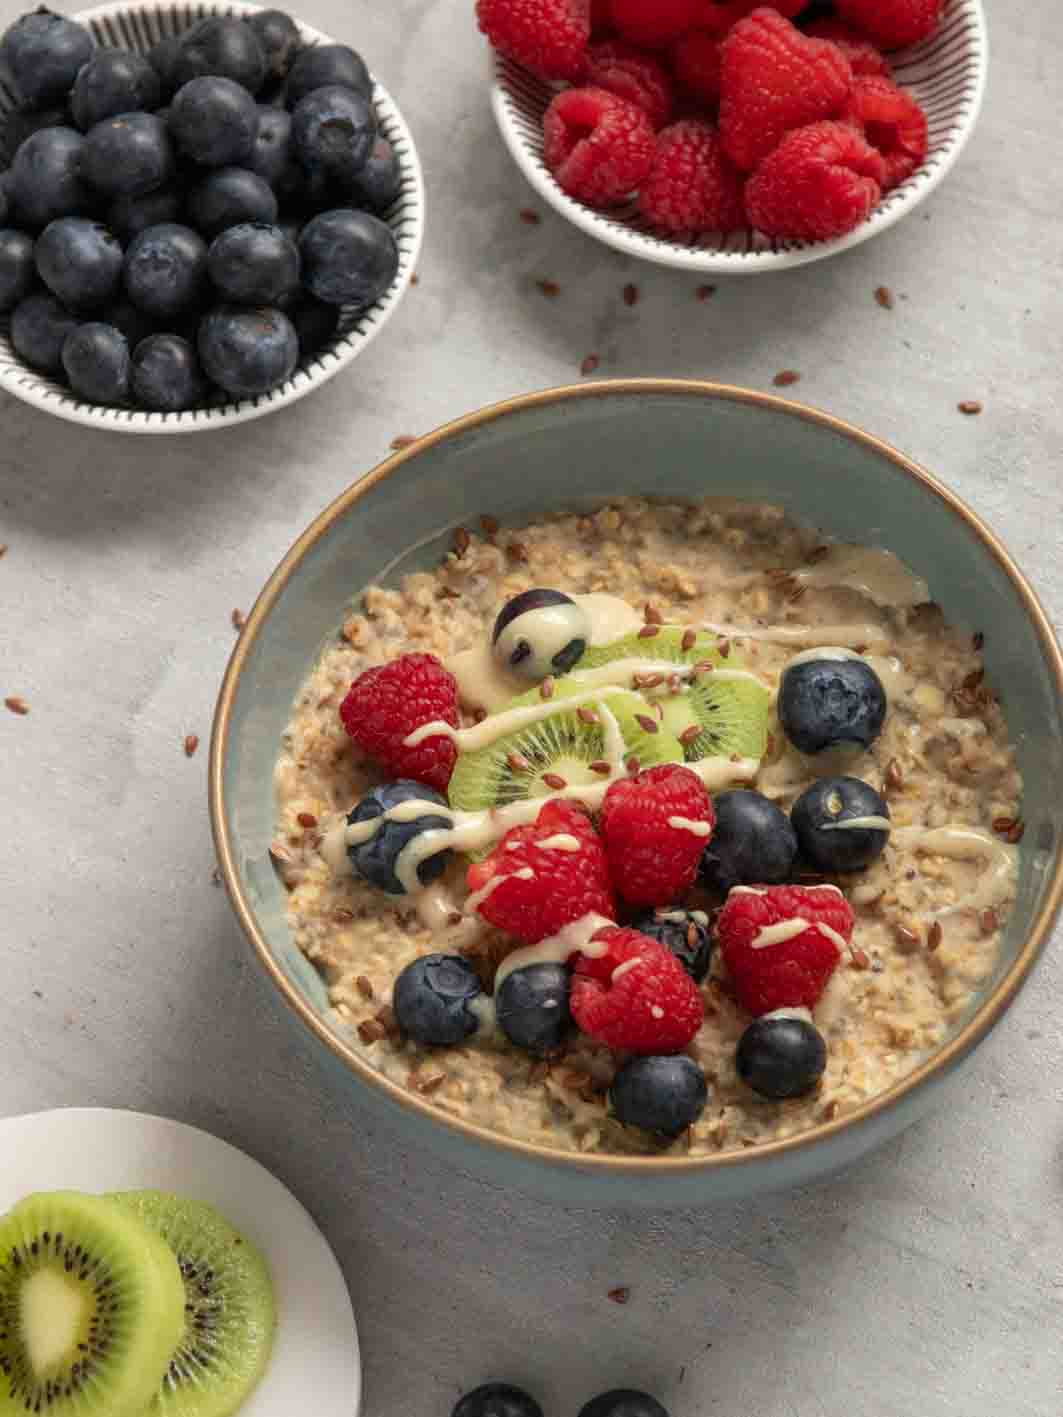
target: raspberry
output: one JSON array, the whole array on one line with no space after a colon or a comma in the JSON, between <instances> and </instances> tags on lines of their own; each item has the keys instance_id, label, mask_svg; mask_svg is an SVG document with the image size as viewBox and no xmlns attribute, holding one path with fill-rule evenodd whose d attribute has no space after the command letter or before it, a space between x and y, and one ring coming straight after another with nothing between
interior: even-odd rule
<instances>
[{"instance_id":1,"label":"raspberry","mask_svg":"<svg viewBox=\"0 0 1063 1417\"><path fill-rule=\"evenodd\" d=\"M612 33L614 29L612 14L611 0L591 0L590 7L590 20L592 37L602 37Z\"/></svg>"},{"instance_id":2,"label":"raspberry","mask_svg":"<svg viewBox=\"0 0 1063 1417\"><path fill-rule=\"evenodd\" d=\"M704 1004L696 985L667 947L635 930L606 926L595 935L593 944L606 947L602 955L579 954L576 958L571 994L571 1011L580 1031L610 1047L650 1055L678 1053L692 1041L704 1019Z\"/></svg>"},{"instance_id":3,"label":"raspberry","mask_svg":"<svg viewBox=\"0 0 1063 1417\"><path fill-rule=\"evenodd\" d=\"M841 112L848 100L852 79L849 63L836 47L822 40L809 39L773 9L761 8L735 26L722 44L720 131L725 152L740 169L751 170L776 147L787 132Z\"/></svg>"},{"instance_id":4,"label":"raspberry","mask_svg":"<svg viewBox=\"0 0 1063 1417\"><path fill-rule=\"evenodd\" d=\"M466 879L471 894L488 891L475 907L484 920L531 945L558 933L563 927L591 913L613 920L617 915L604 848L584 810L566 801L547 801L534 824L511 829L485 860L471 865ZM579 851L545 848L538 844L557 835L573 836L579 843Z\"/></svg>"},{"instance_id":5,"label":"raspberry","mask_svg":"<svg viewBox=\"0 0 1063 1417\"><path fill-rule=\"evenodd\" d=\"M597 207L615 204L637 189L651 168L655 147L654 133L646 114L634 104L596 87L564 90L553 99L544 117L544 160L563 190L572 196Z\"/></svg>"},{"instance_id":6,"label":"raspberry","mask_svg":"<svg viewBox=\"0 0 1063 1417\"><path fill-rule=\"evenodd\" d=\"M544 78L577 81L583 77L586 67L586 52L590 35L590 0L477 0L476 10L479 27L497 51Z\"/></svg>"},{"instance_id":7,"label":"raspberry","mask_svg":"<svg viewBox=\"0 0 1063 1417\"><path fill-rule=\"evenodd\" d=\"M633 778L617 780L606 793L599 820L613 882L622 899L631 905L664 906L673 902L692 886L715 819L710 794L695 773L682 765L664 764L647 769ZM677 819L709 828L698 833L687 826L671 825Z\"/></svg>"},{"instance_id":8,"label":"raspberry","mask_svg":"<svg viewBox=\"0 0 1063 1417\"><path fill-rule=\"evenodd\" d=\"M928 122L924 110L911 94L899 88L890 79L877 76L856 78L845 117L859 126L868 142L882 154L886 172L883 190L890 190L908 179L924 161L928 148Z\"/></svg>"},{"instance_id":9,"label":"raspberry","mask_svg":"<svg viewBox=\"0 0 1063 1417\"><path fill-rule=\"evenodd\" d=\"M703 104L714 107L718 104L720 93L721 61L719 37L707 30L698 29L690 32L678 40L672 50L672 65L677 78L686 90Z\"/></svg>"},{"instance_id":10,"label":"raspberry","mask_svg":"<svg viewBox=\"0 0 1063 1417\"><path fill-rule=\"evenodd\" d=\"M737 23L759 8L774 9L787 18L795 18L807 5L807 0L708 0L699 17L699 23L714 31L718 35L723 36Z\"/></svg>"},{"instance_id":11,"label":"raspberry","mask_svg":"<svg viewBox=\"0 0 1063 1417\"><path fill-rule=\"evenodd\" d=\"M878 46L888 50L902 48L916 44L933 34L941 20L944 8L944 0L837 0L837 10L840 18L862 31Z\"/></svg>"},{"instance_id":12,"label":"raspberry","mask_svg":"<svg viewBox=\"0 0 1063 1417\"><path fill-rule=\"evenodd\" d=\"M445 794L458 752L451 738L435 734L415 747L405 747L405 738L429 722L443 721L456 728L458 724L458 696L456 680L433 654L414 653L403 656L383 666L366 670L354 681L340 708L340 717L349 736L388 773L397 778L415 779Z\"/></svg>"},{"instance_id":13,"label":"raspberry","mask_svg":"<svg viewBox=\"0 0 1063 1417\"><path fill-rule=\"evenodd\" d=\"M850 906L839 890L832 886L782 886L749 888L740 886L731 890L716 926L722 957L732 977L740 1004L755 1016L782 1008L815 1007L852 936L854 919ZM756 944L760 932L779 925L779 938L774 942ZM807 927L788 937L782 926L803 922Z\"/></svg>"},{"instance_id":14,"label":"raspberry","mask_svg":"<svg viewBox=\"0 0 1063 1417\"><path fill-rule=\"evenodd\" d=\"M871 41L843 21L834 17L826 16L816 20L807 26L805 32L811 37L827 40L835 44L848 59L854 76L876 76L889 77L891 70L888 60Z\"/></svg>"},{"instance_id":15,"label":"raspberry","mask_svg":"<svg viewBox=\"0 0 1063 1417\"><path fill-rule=\"evenodd\" d=\"M769 235L806 240L828 239L844 235L866 219L880 198L887 171L881 155L852 127L842 122L823 122L789 133L747 182L744 196L750 224Z\"/></svg>"},{"instance_id":16,"label":"raspberry","mask_svg":"<svg viewBox=\"0 0 1063 1417\"><path fill-rule=\"evenodd\" d=\"M592 46L589 55L588 82L598 88L606 90L634 104L646 113L654 129L659 129L667 123L673 108L672 82L668 71L657 58L621 40L610 40Z\"/></svg>"},{"instance_id":17,"label":"raspberry","mask_svg":"<svg viewBox=\"0 0 1063 1417\"><path fill-rule=\"evenodd\" d=\"M635 44L649 48L663 48L698 23L699 13L704 7L703 0L612 0L611 10L614 24L622 36Z\"/></svg>"},{"instance_id":18,"label":"raspberry","mask_svg":"<svg viewBox=\"0 0 1063 1417\"><path fill-rule=\"evenodd\" d=\"M731 231L746 226L740 178L723 154L716 129L705 121L690 119L677 123L659 133L653 166L639 193L640 211L657 229L679 235L690 235L709 230Z\"/></svg>"}]
</instances>

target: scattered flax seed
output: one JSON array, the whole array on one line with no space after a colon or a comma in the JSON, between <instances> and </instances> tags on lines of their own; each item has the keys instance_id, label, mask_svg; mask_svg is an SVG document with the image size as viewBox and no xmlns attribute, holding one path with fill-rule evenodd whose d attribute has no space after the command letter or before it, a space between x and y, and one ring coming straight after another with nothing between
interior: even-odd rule
<instances>
[{"instance_id":1,"label":"scattered flax seed","mask_svg":"<svg viewBox=\"0 0 1063 1417\"><path fill-rule=\"evenodd\" d=\"M580 373L585 376L593 374L598 368L600 364L600 358L597 354L591 353L586 356L582 361L580 367Z\"/></svg>"},{"instance_id":2,"label":"scattered flax seed","mask_svg":"<svg viewBox=\"0 0 1063 1417\"><path fill-rule=\"evenodd\" d=\"M338 908L332 913L332 918L335 923L342 924L346 924L352 922L355 918L354 912L345 908Z\"/></svg>"},{"instance_id":3,"label":"scattered flax seed","mask_svg":"<svg viewBox=\"0 0 1063 1417\"><path fill-rule=\"evenodd\" d=\"M957 404L958 411L967 416L975 416L981 414L983 410L983 404L977 400L964 400Z\"/></svg>"},{"instance_id":4,"label":"scattered flax seed","mask_svg":"<svg viewBox=\"0 0 1063 1417\"><path fill-rule=\"evenodd\" d=\"M731 649L731 645L728 639L724 638L719 641L717 646L717 650L721 658L725 659L729 657Z\"/></svg>"},{"instance_id":5,"label":"scattered flax seed","mask_svg":"<svg viewBox=\"0 0 1063 1417\"><path fill-rule=\"evenodd\" d=\"M410 284L413 286L419 285L420 281L419 275L416 272L411 274L410 280Z\"/></svg>"},{"instance_id":6,"label":"scattered flax seed","mask_svg":"<svg viewBox=\"0 0 1063 1417\"><path fill-rule=\"evenodd\" d=\"M468 550L471 544L471 538L469 532L463 527L459 527L455 530L453 539L455 551L458 557L463 557Z\"/></svg>"},{"instance_id":7,"label":"scattered flax seed","mask_svg":"<svg viewBox=\"0 0 1063 1417\"><path fill-rule=\"evenodd\" d=\"M975 651L979 652L983 649L985 642L985 637L983 632L979 631L972 636L972 646Z\"/></svg>"},{"instance_id":8,"label":"scattered flax seed","mask_svg":"<svg viewBox=\"0 0 1063 1417\"><path fill-rule=\"evenodd\" d=\"M30 713L30 709L28 703L20 696L9 696L4 699L4 705L10 712L19 716L24 716Z\"/></svg>"},{"instance_id":9,"label":"scattered flax seed","mask_svg":"<svg viewBox=\"0 0 1063 1417\"><path fill-rule=\"evenodd\" d=\"M892 758L887 765L885 776L885 786L891 791L902 791L904 784L903 773L899 762L896 758Z\"/></svg>"},{"instance_id":10,"label":"scattered flax seed","mask_svg":"<svg viewBox=\"0 0 1063 1417\"><path fill-rule=\"evenodd\" d=\"M540 687L540 695L543 700L549 700L554 696L556 684L553 676L548 676L542 683Z\"/></svg>"},{"instance_id":11,"label":"scattered flax seed","mask_svg":"<svg viewBox=\"0 0 1063 1417\"><path fill-rule=\"evenodd\" d=\"M794 603L800 600L806 594L807 586L798 584L792 589L787 598L789 603Z\"/></svg>"},{"instance_id":12,"label":"scattered flax seed","mask_svg":"<svg viewBox=\"0 0 1063 1417\"><path fill-rule=\"evenodd\" d=\"M936 921L930 927L927 938L927 948L930 953L934 952L940 947L943 937L943 931L940 922Z\"/></svg>"},{"instance_id":13,"label":"scattered flax seed","mask_svg":"<svg viewBox=\"0 0 1063 1417\"><path fill-rule=\"evenodd\" d=\"M8 545L5 543L0 543L0 559L2 559L7 553L9 549Z\"/></svg>"},{"instance_id":14,"label":"scattered flax seed","mask_svg":"<svg viewBox=\"0 0 1063 1417\"><path fill-rule=\"evenodd\" d=\"M529 559L527 549L523 543L518 541L511 541L506 548L507 555L512 560L519 563L527 563Z\"/></svg>"},{"instance_id":15,"label":"scattered flax seed","mask_svg":"<svg viewBox=\"0 0 1063 1417\"><path fill-rule=\"evenodd\" d=\"M436 1091L447 1080L447 1073L440 1069L436 1069L423 1074L412 1074L408 1083L412 1088L423 1095L427 1095Z\"/></svg>"},{"instance_id":16,"label":"scattered flax seed","mask_svg":"<svg viewBox=\"0 0 1063 1417\"><path fill-rule=\"evenodd\" d=\"M492 516L484 515L479 518L481 527L485 535L491 537L496 536L500 529L500 525L497 519Z\"/></svg>"},{"instance_id":17,"label":"scattered flax seed","mask_svg":"<svg viewBox=\"0 0 1063 1417\"><path fill-rule=\"evenodd\" d=\"M561 287L557 282L547 279L540 279L535 282L537 288L544 297L551 299L557 298L561 293Z\"/></svg>"},{"instance_id":18,"label":"scattered flax seed","mask_svg":"<svg viewBox=\"0 0 1063 1417\"><path fill-rule=\"evenodd\" d=\"M231 623L233 628L238 631L242 630L246 624L246 614L241 610L237 608L231 612Z\"/></svg>"},{"instance_id":19,"label":"scattered flax seed","mask_svg":"<svg viewBox=\"0 0 1063 1417\"><path fill-rule=\"evenodd\" d=\"M1014 818L1004 816L996 818L992 822L992 828L995 833L1006 836L1012 830L1016 823Z\"/></svg>"},{"instance_id":20,"label":"scattered flax seed","mask_svg":"<svg viewBox=\"0 0 1063 1417\"><path fill-rule=\"evenodd\" d=\"M581 722L590 725L597 725L601 720L595 710L585 705L581 705L576 709L577 715Z\"/></svg>"},{"instance_id":21,"label":"scattered flax seed","mask_svg":"<svg viewBox=\"0 0 1063 1417\"><path fill-rule=\"evenodd\" d=\"M635 717L636 721L645 732L655 734L659 731L658 721L646 715L636 714Z\"/></svg>"},{"instance_id":22,"label":"scattered flax seed","mask_svg":"<svg viewBox=\"0 0 1063 1417\"><path fill-rule=\"evenodd\" d=\"M683 692L683 688L681 676L677 673L669 675L668 684L669 692L673 695L678 695Z\"/></svg>"},{"instance_id":23,"label":"scattered flax seed","mask_svg":"<svg viewBox=\"0 0 1063 1417\"><path fill-rule=\"evenodd\" d=\"M1016 844L1021 841L1025 833L1025 825L1021 820L1017 820L1007 833L1007 841L1012 844Z\"/></svg>"},{"instance_id":24,"label":"scattered flax seed","mask_svg":"<svg viewBox=\"0 0 1063 1417\"><path fill-rule=\"evenodd\" d=\"M391 440L390 444L390 448L395 451L402 450L411 446L418 440L414 435L398 435Z\"/></svg>"},{"instance_id":25,"label":"scattered flax seed","mask_svg":"<svg viewBox=\"0 0 1063 1417\"><path fill-rule=\"evenodd\" d=\"M372 983L366 975L361 975L356 978L355 983L357 989L361 996L367 1000L372 1000L374 997L374 991Z\"/></svg>"},{"instance_id":26,"label":"scattered flax seed","mask_svg":"<svg viewBox=\"0 0 1063 1417\"><path fill-rule=\"evenodd\" d=\"M639 288L635 284L629 283L623 288L623 298L625 306L632 307L637 304L640 296Z\"/></svg>"},{"instance_id":27,"label":"scattered flax seed","mask_svg":"<svg viewBox=\"0 0 1063 1417\"><path fill-rule=\"evenodd\" d=\"M368 1019L360 1023L356 1029L363 1043L368 1045L382 1040L387 1037L387 1031L376 1019Z\"/></svg>"},{"instance_id":28,"label":"scattered flax seed","mask_svg":"<svg viewBox=\"0 0 1063 1417\"><path fill-rule=\"evenodd\" d=\"M596 760L588 765L590 771L602 776L608 776L611 772L611 766L607 761L601 760Z\"/></svg>"},{"instance_id":29,"label":"scattered flax seed","mask_svg":"<svg viewBox=\"0 0 1063 1417\"><path fill-rule=\"evenodd\" d=\"M717 286L707 284L698 286L695 291L695 296L696 300L703 303L709 300L716 294Z\"/></svg>"},{"instance_id":30,"label":"scattered flax seed","mask_svg":"<svg viewBox=\"0 0 1063 1417\"><path fill-rule=\"evenodd\" d=\"M487 710L482 708L477 708L473 714L474 723L479 724L485 721L488 716Z\"/></svg>"},{"instance_id":31,"label":"scattered flax seed","mask_svg":"<svg viewBox=\"0 0 1063 1417\"><path fill-rule=\"evenodd\" d=\"M871 965L871 960L867 953L861 949L857 948L852 952L850 964L852 968L863 971L869 969Z\"/></svg>"},{"instance_id":32,"label":"scattered flax seed","mask_svg":"<svg viewBox=\"0 0 1063 1417\"><path fill-rule=\"evenodd\" d=\"M307 830L315 829L318 824L317 818L312 814L306 812L302 812L297 815L297 821L300 826Z\"/></svg>"},{"instance_id":33,"label":"scattered flax seed","mask_svg":"<svg viewBox=\"0 0 1063 1417\"><path fill-rule=\"evenodd\" d=\"M568 785L567 780L559 774L551 773L546 773L542 775L542 781L553 790L558 791L564 790Z\"/></svg>"},{"instance_id":34,"label":"scattered flax seed","mask_svg":"<svg viewBox=\"0 0 1063 1417\"><path fill-rule=\"evenodd\" d=\"M920 940L919 934L915 931L903 924L898 923L894 925L894 933L899 943L911 949L918 947Z\"/></svg>"},{"instance_id":35,"label":"scattered flax seed","mask_svg":"<svg viewBox=\"0 0 1063 1417\"><path fill-rule=\"evenodd\" d=\"M661 625L665 622L662 613L655 607L651 604L647 603L644 609L644 621L646 624Z\"/></svg>"},{"instance_id":36,"label":"scattered flax seed","mask_svg":"<svg viewBox=\"0 0 1063 1417\"><path fill-rule=\"evenodd\" d=\"M772 381L774 386L779 387L788 387L800 381L801 375L798 371L791 369L784 369L775 374Z\"/></svg>"},{"instance_id":37,"label":"scattered flax seed","mask_svg":"<svg viewBox=\"0 0 1063 1417\"><path fill-rule=\"evenodd\" d=\"M622 1286L613 1289L608 1292L608 1296L609 1300L618 1305L625 1305L630 1301L631 1291L629 1287Z\"/></svg>"},{"instance_id":38,"label":"scattered flax seed","mask_svg":"<svg viewBox=\"0 0 1063 1417\"><path fill-rule=\"evenodd\" d=\"M820 563L829 556L831 549L829 545L824 544L818 546L811 551L806 558L806 564L811 565L815 565Z\"/></svg>"},{"instance_id":39,"label":"scattered flax seed","mask_svg":"<svg viewBox=\"0 0 1063 1417\"><path fill-rule=\"evenodd\" d=\"M641 766L640 761L636 756L632 755L626 761L625 765L627 770L630 775L634 776L639 773Z\"/></svg>"},{"instance_id":40,"label":"scattered flax seed","mask_svg":"<svg viewBox=\"0 0 1063 1417\"><path fill-rule=\"evenodd\" d=\"M874 291L875 300L880 307L889 310L894 308L894 299L893 294L889 287L880 284Z\"/></svg>"},{"instance_id":41,"label":"scattered flax seed","mask_svg":"<svg viewBox=\"0 0 1063 1417\"><path fill-rule=\"evenodd\" d=\"M659 633L659 625L653 624L644 624L638 632L638 638L648 639L656 637Z\"/></svg>"},{"instance_id":42,"label":"scattered flax seed","mask_svg":"<svg viewBox=\"0 0 1063 1417\"><path fill-rule=\"evenodd\" d=\"M658 687L664 682L664 674L653 672L655 673L636 673L633 677L633 687L640 690Z\"/></svg>"},{"instance_id":43,"label":"scattered flax seed","mask_svg":"<svg viewBox=\"0 0 1063 1417\"><path fill-rule=\"evenodd\" d=\"M692 628L687 628L684 633L681 642L681 649L684 653L689 651L695 645L697 638L697 631Z\"/></svg>"},{"instance_id":44,"label":"scattered flax seed","mask_svg":"<svg viewBox=\"0 0 1063 1417\"><path fill-rule=\"evenodd\" d=\"M999 920L995 911L991 909L985 909L980 913L979 920L980 926L983 932L988 935L996 931L999 925Z\"/></svg>"},{"instance_id":45,"label":"scattered flax seed","mask_svg":"<svg viewBox=\"0 0 1063 1417\"><path fill-rule=\"evenodd\" d=\"M684 748L690 746L700 735L702 730L699 725L693 724L685 730L679 737L679 742Z\"/></svg>"},{"instance_id":46,"label":"scattered flax seed","mask_svg":"<svg viewBox=\"0 0 1063 1417\"><path fill-rule=\"evenodd\" d=\"M528 208L520 209L519 215L520 219L524 224L532 226L537 225L541 223L541 217L539 213L532 209Z\"/></svg>"},{"instance_id":47,"label":"scattered flax seed","mask_svg":"<svg viewBox=\"0 0 1063 1417\"><path fill-rule=\"evenodd\" d=\"M965 691L972 692L980 687L985 677L985 672L984 668L979 668L968 674L962 682L961 686Z\"/></svg>"},{"instance_id":48,"label":"scattered flax seed","mask_svg":"<svg viewBox=\"0 0 1063 1417\"><path fill-rule=\"evenodd\" d=\"M456 927L462 924L464 917L460 912L454 911L447 915L447 924L452 927Z\"/></svg>"},{"instance_id":49,"label":"scattered flax seed","mask_svg":"<svg viewBox=\"0 0 1063 1417\"><path fill-rule=\"evenodd\" d=\"M507 756L507 764L512 771L517 772L526 772L531 770L531 763L526 757L515 751L511 751Z\"/></svg>"},{"instance_id":50,"label":"scattered flax seed","mask_svg":"<svg viewBox=\"0 0 1063 1417\"><path fill-rule=\"evenodd\" d=\"M183 746L184 752L186 757L190 758L195 755L199 745L199 737L195 734L189 734L184 737Z\"/></svg>"},{"instance_id":51,"label":"scattered flax seed","mask_svg":"<svg viewBox=\"0 0 1063 1417\"><path fill-rule=\"evenodd\" d=\"M839 1103L837 1099L833 1099L824 1105L820 1114L823 1121L831 1121L835 1119L839 1110Z\"/></svg>"}]
</instances>

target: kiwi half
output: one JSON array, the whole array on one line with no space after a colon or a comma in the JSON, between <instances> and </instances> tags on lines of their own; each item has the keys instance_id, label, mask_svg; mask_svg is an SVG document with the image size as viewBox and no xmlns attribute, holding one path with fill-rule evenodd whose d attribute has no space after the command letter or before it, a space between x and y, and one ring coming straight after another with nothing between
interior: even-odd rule
<instances>
[{"instance_id":1,"label":"kiwi half","mask_svg":"<svg viewBox=\"0 0 1063 1417\"><path fill-rule=\"evenodd\" d=\"M561 711L503 737L480 749L459 755L449 785L449 805L458 810L477 811L552 794L561 782L568 786L600 784L604 778L589 765L603 761L606 739L601 722L588 722L574 709ZM675 736L662 726L651 732L638 720L660 722L652 706L638 692L614 692L602 696L618 724L628 754L644 767L659 763L683 761L683 749ZM588 693L587 687L567 676L554 681L554 700ZM507 708L529 707L543 702L539 688L514 699ZM580 707L593 708L593 700Z\"/></svg>"},{"instance_id":2,"label":"kiwi half","mask_svg":"<svg viewBox=\"0 0 1063 1417\"><path fill-rule=\"evenodd\" d=\"M118 1193L108 1198L118 1210L150 1229L170 1248L183 1282L184 1324L170 1345L161 1379L154 1385L154 1398L143 1417L231 1417L262 1378L271 1354L275 1328L275 1306L271 1277L264 1257L209 1204L154 1191Z\"/></svg>"},{"instance_id":3,"label":"kiwi half","mask_svg":"<svg viewBox=\"0 0 1063 1417\"><path fill-rule=\"evenodd\" d=\"M685 761L691 762L710 757L762 758L766 751L772 695L768 687L752 679L729 677L726 671L747 668L724 640L712 632L702 631L684 648L691 632L680 627L660 627L652 636L633 634L603 646L591 647L572 671L577 680L580 670L594 668L623 659L636 658L713 667L689 680L683 693L669 694L658 700L663 711L663 727L682 742Z\"/></svg>"},{"instance_id":4,"label":"kiwi half","mask_svg":"<svg viewBox=\"0 0 1063 1417\"><path fill-rule=\"evenodd\" d=\"M96 1197L57 1192L29 1196L0 1221L0 1417L30 1413L56 1417L140 1417L151 1401L183 1329L184 1287L176 1260L161 1239L135 1217Z\"/></svg>"}]
</instances>

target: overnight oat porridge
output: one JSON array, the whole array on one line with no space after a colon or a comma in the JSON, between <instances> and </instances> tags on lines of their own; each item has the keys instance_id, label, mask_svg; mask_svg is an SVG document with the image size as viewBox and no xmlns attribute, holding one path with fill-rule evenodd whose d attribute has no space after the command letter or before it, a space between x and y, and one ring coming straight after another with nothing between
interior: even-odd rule
<instances>
[{"instance_id":1,"label":"overnight oat porridge","mask_svg":"<svg viewBox=\"0 0 1063 1417\"><path fill-rule=\"evenodd\" d=\"M523 1141L580 1152L713 1154L788 1136L847 1112L894 1084L948 1037L992 975L1016 883L1021 784L1000 706L982 671L980 635L947 624L924 583L887 550L826 542L773 506L715 499L684 506L625 498L590 514L559 515L511 532L485 517L476 532L461 530L439 567L364 593L300 690L276 765L277 824L272 855L286 887L293 938L326 979L337 1022L369 1065L449 1115Z\"/></svg>"}]
</instances>

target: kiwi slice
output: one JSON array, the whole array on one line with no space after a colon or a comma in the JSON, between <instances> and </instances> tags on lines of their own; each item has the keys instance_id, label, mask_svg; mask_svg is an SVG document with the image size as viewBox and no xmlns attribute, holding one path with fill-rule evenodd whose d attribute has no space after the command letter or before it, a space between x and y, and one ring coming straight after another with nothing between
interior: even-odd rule
<instances>
[{"instance_id":1,"label":"kiwi slice","mask_svg":"<svg viewBox=\"0 0 1063 1417\"><path fill-rule=\"evenodd\" d=\"M275 1326L275 1304L270 1274L264 1257L209 1204L156 1191L118 1193L108 1198L116 1208L150 1229L170 1248L183 1279L184 1324L167 1353L168 1362L145 1417L228 1417L239 1408L262 1377L271 1355Z\"/></svg>"},{"instance_id":2,"label":"kiwi slice","mask_svg":"<svg viewBox=\"0 0 1063 1417\"><path fill-rule=\"evenodd\" d=\"M685 761L691 762L710 757L761 757L765 756L772 696L769 688L752 678L731 677L726 671L746 669L740 657L730 650L726 640L709 631L700 631L689 644L690 631L680 627L660 627L653 636L634 634L587 651L572 671L577 680L580 670L594 668L622 659L637 658L684 664L712 665L713 669L696 675L681 694L666 693L659 701L663 710L663 727L682 743Z\"/></svg>"},{"instance_id":3,"label":"kiwi slice","mask_svg":"<svg viewBox=\"0 0 1063 1417\"><path fill-rule=\"evenodd\" d=\"M601 722L587 722L576 709L558 712L503 737L480 749L459 755L449 786L449 801L454 809L472 811L507 805L515 801L548 796L562 786L600 784L604 777L590 766L604 761L605 735ZM676 737L662 726L649 732L643 722L659 723L658 715L646 699L634 691L612 692L602 698L617 721L627 752L644 767L659 763L683 761L683 749ZM588 692L588 687L567 676L554 681L554 701ZM526 707L543 703L539 687L514 699L506 708ZM580 707L593 708L593 700Z\"/></svg>"},{"instance_id":4,"label":"kiwi slice","mask_svg":"<svg viewBox=\"0 0 1063 1417\"><path fill-rule=\"evenodd\" d=\"M183 1329L184 1287L175 1257L155 1233L135 1217L96 1197L57 1192L28 1196L0 1221L0 1417L31 1413L67 1417L140 1417L151 1401Z\"/></svg>"}]
</instances>

